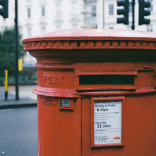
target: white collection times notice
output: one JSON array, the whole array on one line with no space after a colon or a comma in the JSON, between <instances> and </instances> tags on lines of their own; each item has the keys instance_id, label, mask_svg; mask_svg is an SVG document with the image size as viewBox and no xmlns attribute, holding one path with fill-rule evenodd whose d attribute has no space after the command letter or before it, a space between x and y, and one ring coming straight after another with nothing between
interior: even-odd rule
<instances>
[{"instance_id":1,"label":"white collection times notice","mask_svg":"<svg viewBox=\"0 0 156 156\"><path fill-rule=\"evenodd\" d=\"M122 105L122 101L117 101L113 100L115 101L95 101L94 104L94 144L96 145L121 143L121 125Z\"/></svg>"}]
</instances>

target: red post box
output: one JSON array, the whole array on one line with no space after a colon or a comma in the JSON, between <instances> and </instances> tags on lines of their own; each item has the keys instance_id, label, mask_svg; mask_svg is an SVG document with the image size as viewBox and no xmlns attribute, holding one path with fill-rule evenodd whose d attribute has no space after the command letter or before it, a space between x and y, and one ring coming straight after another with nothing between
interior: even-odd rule
<instances>
[{"instance_id":1,"label":"red post box","mask_svg":"<svg viewBox=\"0 0 156 156\"><path fill-rule=\"evenodd\" d=\"M156 89L156 34L144 32L116 30L78 29L79 30L66 30L54 32L39 36L26 39L23 39L24 49L37 59L37 63L35 67L37 70L37 85L33 92L38 96L37 106L38 108L38 148L39 156L101 156L105 155L110 156L114 155L119 156L143 156L147 155L154 156L156 155Z\"/></svg>"}]
</instances>

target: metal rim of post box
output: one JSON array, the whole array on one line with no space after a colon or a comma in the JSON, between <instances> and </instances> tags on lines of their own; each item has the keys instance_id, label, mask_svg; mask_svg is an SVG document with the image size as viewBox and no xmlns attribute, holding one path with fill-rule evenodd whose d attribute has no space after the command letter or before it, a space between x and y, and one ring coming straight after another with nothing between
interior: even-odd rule
<instances>
[{"instance_id":1,"label":"metal rim of post box","mask_svg":"<svg viewBox=\"0 0 156 156\"><path fill-rule=\"evenodd\" d=\"M155 34L143 32L116 30L106 30L92 29L86 30L79 29L75 30L66 30L55 32L54 32L39 36L30 38L29 39L25 39L22 41L24 44L24 50L34 50L53 49L62 49L66 50L71 49L156 49L156 41Z\"/></svg>"},{"instance_id":2,"label":"metal rim of post box","mask_svg":"<svg viewBox=\"0 0 156 156\"><path fill-rule=\"evenodd\" d=\"M69 71L76 71L75 67L71 64L67 64L59 65L56 63L50 64L43 62L40 59L42 52L44 56L46 53L51 58L55 52L58 58L59 57L59 53L63 51L60 50L85 49L87 50L102 49L147 49L151 50L156 49L156 34L153 33L122 30L110 30L90 29L86 30L80 29L75 30L65 30L54 32L49 33L35 37L29 38L22 41L24 45L24 49L30 52L33 56L38 57L38 63L34 66L39 70L43 70L47 71L51 70L56 71L60 70ZM68 89L50 88L46 88L38 86L35 88L33 92L40 95L59 97L60 95L58 92L61 92L61 97L73 97L88 96L97 95L95 96L104 95L119 95L136 94L140 94L156 92L156 90L153 88L136 89L136 77L134 86L127 88L121 88L121 92L119 88L108 91L110 89L99 90L93 93L93 89L88 92L78 86L78 73L76 76L76 89ZM151 70L156 71L148 66L143 68L145 70ZM49 50L47 49L52 50L47 53L45 50ZM64 51L66 57L68 51ZM129 89L133 90L133 92L128 92ZM114 71L118 73L120 71ZM130 72L132 71L127 71Z\"/></svg>"}]
</instances>

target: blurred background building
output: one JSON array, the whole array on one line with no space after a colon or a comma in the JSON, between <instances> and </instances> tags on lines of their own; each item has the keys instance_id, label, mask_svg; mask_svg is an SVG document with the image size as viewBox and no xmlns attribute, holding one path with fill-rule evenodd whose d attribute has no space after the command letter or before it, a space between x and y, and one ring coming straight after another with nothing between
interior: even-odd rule
<instances>
[{"instance_id":1,"label":"blurred background building","mask_svg":"<svg viewBox=\"0 0 156 156\"><path fill-rule=\"evenodd\" d=\"M116 0L18 0L19 30L22 35L22 38L27 38L48 32L66 29L88 28L109 29L131 29L132 22L132 9L131 0L129 6L129 12L130 20L129 25L117 24L117 5ZM151 13L150 17L151 21L149 25L144 25L138 26L138 0L136 0L135 9L135 30L143 31L156 32L156 0L146 0L151 2ZM9 0L9 18L4 20L0 15L0 31L2 31L7 27L14 27L15 5L15 0ZM24 62L26 66L30 66L35 64L36 60L27 53L24 58Z\"/></svg>"}]
</instances>

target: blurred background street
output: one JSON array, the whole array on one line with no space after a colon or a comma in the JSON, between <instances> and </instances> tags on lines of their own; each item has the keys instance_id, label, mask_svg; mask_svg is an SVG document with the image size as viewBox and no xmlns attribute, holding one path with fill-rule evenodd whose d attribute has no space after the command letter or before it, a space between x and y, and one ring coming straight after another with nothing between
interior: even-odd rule
<instances>
[{"instance_id":1,"label":"blurred background street","mask_svg":"<svg viewBox=\"0 0 156 156\"><path fill-rule=\"evenodd\" d=\"M34 101L35 101L37 100L37 96L34 94L32 92L35 87L35 85L26 85L24 86L20 85L19 88L19 94L20 98L29 98ZM14 100L15 98L15 86L8 86L8 100ZM4 90L4 86L0 86L0 100L4 100L5 99L4 92L5 94Z\"/></svg>"},{"instance_id":2,"label":"blurred background street","mask_svg":"<svg viewBox=\"0 0 156 156\"><path fill-rule=\"evenodd\" d=\"M37 111L36 107L26 107L28 108L24 108L4 109L0 109L0 156L2 155L7 156L37 156Z\"/></svg>"},{"instance_id":3,"label":"blurred background street","mask_svg":"<svg viewBox=\"0 0 156 156\"><path fill-rule=\"evenodd\" d=\"M15 100L15 87L13 86L9 86L8 89L8 100L5 100L4 93L4 87L0 85L0 156L2 155L11 156L37 156L37 109L36 105L37 101L37 97L35 94L31 93L35 86L19 86L19 95L20 99L19 100ZM1 106L5 106L5 109Z\"/></svg>"},{"instance_id":4,"label":"blurred background street","mask_svg":"<svg viewBox=\"0 0 156 156\"><path fill-rule=\"evenodd\" d=\"M24 86L19 86L19 100L15 100L15 94L16 94L15 90L15 86L8 86L8 97L6 101L5 98L5 93L4 86L0 86L0 109L3 106L9 107L9 104L11 108L11 106L22 105L34 105L34 107L37 103L37 95L33 94L32 92L35 87L35 85L31 86L30 85L26 85Z\"/></svg>"}]
</instances>

